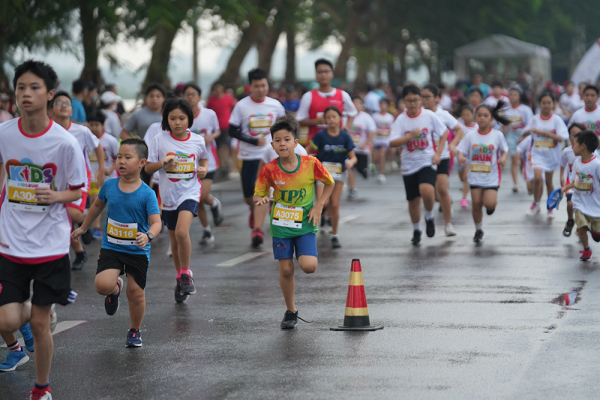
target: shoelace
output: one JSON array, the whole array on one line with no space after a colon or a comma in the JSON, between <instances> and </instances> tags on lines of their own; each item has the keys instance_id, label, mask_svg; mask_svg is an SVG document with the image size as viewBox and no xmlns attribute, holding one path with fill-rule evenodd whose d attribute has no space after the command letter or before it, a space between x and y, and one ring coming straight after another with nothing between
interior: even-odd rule
<instances>
[{"instance_id":1,"label":"shoelace","mask_svg":"<svg viewBox=\"0 0 600 400\"><path fill-rule=\"evenodd\" d=\"M296 318L301 320L302 321L306 323L312 323L315 321L309 321L302 318L298 315L296 313Z\"/></svg>"},{"instance_id":2,"label":"shoelace","mask_svg":"<svg viewBox=\"0 0 600 400\"><path fill-rule=\"evenodd\" d=\"M45 392L41 393L39 392L35 392L35 389L31 389L33 390L29 390L24 393L24 397L27 399L34 400L39 400L47 393Z\"/></svg>"}]
</instances>

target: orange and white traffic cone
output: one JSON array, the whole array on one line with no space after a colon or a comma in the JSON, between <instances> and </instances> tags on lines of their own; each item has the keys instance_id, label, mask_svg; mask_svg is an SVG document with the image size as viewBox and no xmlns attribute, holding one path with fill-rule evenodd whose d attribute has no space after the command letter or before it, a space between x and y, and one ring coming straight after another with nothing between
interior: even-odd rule
<instances>
[{"instance_id":1,"label":"orange and white traffic cone","mask_svg":"<svg viewBox=\"0 0 600 400\"><path fill-rule=\"evenodd\" d=\"M349 286L343 326L329 328L334 331L371 331L383 329L382 325L375 326L370 324L370 320L368 310L361 265L359 259L353 259L352 262Z\"/></svg>"}]
</instances>

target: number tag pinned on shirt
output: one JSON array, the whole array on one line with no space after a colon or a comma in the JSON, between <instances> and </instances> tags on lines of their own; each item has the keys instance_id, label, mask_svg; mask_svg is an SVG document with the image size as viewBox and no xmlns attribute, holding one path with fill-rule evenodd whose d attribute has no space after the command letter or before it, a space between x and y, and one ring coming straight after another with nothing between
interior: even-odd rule
<instances>
[{"instance_id":1,"label":"number tag pinned on shirt","mask_svg":"<svg viewBox=\"0 0 600 400\"><path fill-rule=\"evenodd\" d=\"M555 146L555 142L553 139L549 138L542 137L538 137L535 141L535 147L538 148L554 148Z\"/></svg>"},{"instance_id":2,"label":"number tag pinned on shirt","mask_svg":"<svg viewBox=\"0 0 600 400\"><path fill-rule=\"evenodd\" d=\"M188 179L193 178L195 173L194 168L195 164L193 159L179 156L176 156L175 159L177 161L177 165L171 168L166 170L167 177L170 179Z\"/></svg>"},{"instance_id":3,"label":"number tag pinned on shirt","mask_svg":"<svg viewBox=\"0 0 600 400\"><path fill-rule=\"evenodd\" d=\"M49 204L38 202L35 196L35 189L38 187L51 187L46 183L20 182L21 181L8 180L8 199L10 208L23 211L38 212L48 212L50 208Z\"/></svg>"},{"instance_id":4,"label":"number tag pinned on shirt","mask_svg":"<svg viewBox=\"0 0 600 400\"><path fill-rule=\"evenodd\" d=\"M471 161L471 170L472 172L485 173L491 173L491 163L479 163Z\"/></svg>"},{"instance_id":5,"label":"number tag pinned on shirt","mask_svg":"<svg viewBox=\"0 0 600 400\"><path fill-rule=\"evenodd\" d=\"M137 234L138 230L138 223L133 223L125 224L108 218L107 225L107 238L108 242L120 245L136 245Z\"/></svg>"},{"instance_id":6,"label":"number tag pinned on shirt","mask_svg":"<svg viewBox=\"0 0 600 400\"><path fill-rule=\"evenodd\" d=\"M328 162L321 162L324 167L330 174L334 179L341 179L342 175L342 164L340 163Z\"/></svg>"},{"instance_id":7,"label":"number tag pinned on shirt","mask_svg":"<svg viewBox=\"0 0 600 400\"><path fill-rule=\"evenodd\" d=\"M286 206L276 202L272 221L273 225L290 228L300 229L302 228L303 214L303 207L298 207Z\"/></svg>"}]
</instances>

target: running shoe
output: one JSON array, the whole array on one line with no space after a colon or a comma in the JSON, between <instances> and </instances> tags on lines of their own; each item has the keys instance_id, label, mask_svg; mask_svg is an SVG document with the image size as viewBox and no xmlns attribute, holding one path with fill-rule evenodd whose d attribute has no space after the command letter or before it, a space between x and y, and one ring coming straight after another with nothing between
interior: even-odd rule
<instances>
[{"instance_id":1,"label":"running shoe","mask_svg":"<svg viewBox=\"0 0 600 400\"><path fill-rule=\"evenodd\" d=\"M52 400L52 397L51 392L49 387L43 388L43 389L35 387L30 391L26 392L26 396L30 396L29 397L30 400Z\"/></svg>"},{"instance_id":2,"label":"running shoe","mask_svg":"<svg viewBox=\"0 0 600 400\"><path fill-rule=\"evenodd\" d=\"M254 229L254 216L253 209L254 208L250 207L249 223L249 225L250 229Z\"/></svg>"},{"instance_id":3,"label":"running shoe","mask_svg":"<svg viewBox=\"0 0 600 400\"><path fill-rule=\"evenodd\" d=\"M224 218L222 212L222 207L221 203L217 198L213 196L214 202L213 201L213 206L210 207L211 209L214 225L219 226L222 222Z\"/></svg>"},{"instance_id":4,"label":"running shoe","mask_svg":"<svg viewBox=\"0 0 600 400\"><path fill-rule=\"evenodd\" d=\"M432 237L434 236L436 231L435 227L434 218L430 218L432 219L426 219L426 233L428 237Z\"/></svg>"},{"instance_id":5,"label":"running shoe","mask_svg":"<svg viewBox=\"0 0 600 400\"><path fill-rule=\"evenodd\" d=\"M533 195L533 191L528 189L528 195L531 196Z\"/></svg>"},{"instance_id":6,"label":"running shoe","mask_svg":"<svg viewBox=\"0 0 600 400\"><path fill-rule=\"evenodd\" d=\"M284 317L281 323L281 329L294 329L296 324L297 324L298 315L298 311L294 312L290 311L291 310L286 310Z\"/></svg>"},{"instance_id":7,"label":"running shoe","mask_svg":"<svg viewBox=\"0 0 600 400\"><path fill-rule=\"evenodd\" d=\"M563 231L563 235L567 237L570 237L572 233L572 230L574 226L574 220L570 219L567 222Z\"/></svg>"},{"instance_id":8,"label":"running shoe","mask_svg":"<svg viewBox=\"0 0 600 400\"><path fill-rule=\"evenodd\" d=\"M584 250L580 251L581 257L580 255L580 260L582 261L586 261L590 259L591 259L592 253L591 249L587 249L589 250Z\"/></svg>"},{"instance_id":9,"label":"running shoe","mask_svg":"<svg viewBox=\"0 0 600 400\"><path fill-rule=\"evenodd\" d=\"M117 294L110 294L105 297L105 310L107 314L112 316L118 311L119 307L119 298L123 285L123 281L121 277L118 277L117 283L119 290Z\"/></svg>"},{"instance_id":10,"label":"running shoe","mask_svg":"<svg viewBox=\"0 0 600 400\"><path fill-rule=\"evenodd\" d=\"M50 315L50 328L52 333L54 332L57 324L57 314L55 304L52 304Z\"/></svg>"},{"instance_id":11,"label":"running shoe","mask_svg":"<svg viewBox=\"0 0 600 400\"><path fill-rule=\"evenodd\" d=\"M556 212L555 214L554 210L548 210L548 215L547 213L548 218L552 219L555 218Z\"/></svg>"},{"instance_id":12,"label":"running shoe","mask_svg":"<svg viewBox=\"0 0 600 400\"><path fill-rule=\"evenodd\" d=\"M169 257L172 257L172 253L171 246L170 243L167 249L166 255Z\"/></svg>"},{"instance_id":13,"label":"running shoe","mask_svg":"<svg viewBox=\"0 0 600 400\"><path fill-rule=\"evenodd\" d=\"M28 323L23 326L19 328L19 330L22 335L23 339L25 343L25 346L29 352L34 352L34 339L31 330L30 323Z\"/></svg>"},{"instance_id":14,"label":"running shoe","mask_svg":"<svg viewBox=\"0 0 600 400\"><path fill-rule=\"evenodd\" d=\"M473 239L475 243L480 243L483 238L484 234L484 231L480 229L476 231Z\"/></svg>"},{"instance_id":15,"label":"running shoe","mask_svg":"<svg viewBox=\"0 0 600 400\"><path fill-rule=\"evenodd\" d=\"M445 225L445 233L447 237L456 236L457 234L451 222Z\"/></svg>"},{"instance_id":16,"label":"running shoe","mask_svg":"<svg viewBox=\"0 0 600 400\"><path fill-rule=\"evenodd\" d=\"M469 205L467 200L466 199L462 199L460 204L462 208L468 208Z\"/></svg>"},{"instance_id":17,"label":"running shoe","mask_svg":"<svg viewBox=\"0 0 600 400\"><path fill-rule=\"evenodd\" d=\"M93 237L97 239L102 239L103 234L101 230L96 228L94 229L93 230Z\"/></svg>"},{"instance_id":18,"label":"running shoe","mask_svg":"<svg viewBox=\"0 0 600 400\"><path fill-rule=\"evenodd\" d=\"M257 248L263 243L264 239L264 234L261 228L254 228L251 236L252 244L253 248Z\"/></svg>"},{"instance_id":19,"label":"running shoe","mask_svg":"<svg viewBox=\"0 0 600 400\"><path fill-rule=\"evenodd\" d=\"M391 167L392 171L397 171L399 170L399 166L397 162L396 161L392 161L391 163Z\"/></svg>"},{"instance_id":20,"label":"running shoe","mask_svg":"<svg viewBox=\"0 0 600 400\"><path fill-rule=\"evenodd\" d=\"M176 280L175 295L175 302L180 303L186 300L189 296L188 294L184 294L181 290L182 286L181 282L181 278L177 278Z\"/></svg>"},{"instance_id":21,"label":"running shoe","mask_svg":"<svg viewBox=\"0 0 600 400\"><path fill-rule=\"evenodd\" d=\"M194 280L192 277L191 272L190 275L186 274L181 274L181 293L184 294L195 294L196 290L194 284Z\"/></svg>"},{"instance_id":22,"label":"running shoe","mask_svg":"<svg viewBox=\"0 0 600 400\"><path fill-rule=\"evenodd\" d=\"M350 189L348 193L348 200L353 200L357 198L358 196L358 191L355 187L354 189Z\"/></svg>"},{"instance_id":23,"label":"running shoe","mask_svg":"<svg viewBox=\"0 0 600 400\"><path fill-rule=\"evenodd\" d=\"M127 336L126 345L127 348L131 348L142 347L142 340L140 331L135 329L130 329L128 332Z\"/></svg>"},{"instance_id":24,"label":"running shoe","mask_svg":"<svg viewBox=\"0 0 600 400\"><path fill-rule=\"evenodd\" d=\"M77 253L76 254L75 260L73 261L71 269L74 270L81 270L83 267L88 258L87 253L84 248L83 252Z\"/></svg>"},{"instance_id":25,"label":"running shoe","mask_svg":"<svg viewBox=\"0 0 600 400\"><path fill-rule=\"evenodd\" d=\"M527 212L527 216L532 216L539 213L540 211L540 204L536 204L534 201L530 207L530 208Z\"/></svg>"},{"instance_id":26,"label":"running shoe","mask_svg":"<svg viewBox=\"0 0 600 400\"><path fill-rule=\"evenodd\" d=\"M420 230L414 230L413 233L413 237L411 240L412 244L416 245L421 242L421 237L422 231Z\"/></svg>"},{"instance_id":27,"label":"running shoe","mask_svg":"<svg viewBox=\"0 0 600 400\"><path fill-rule=\"evenodd\" d=\"M332 244L332 248L340 248L342 247L340 242L337 236L336 234L336 236L332 236L331 239Z\"/></svg>"},{"instance_id":28,"label":"running shoe","mask_svg":"<svg viewBox=\"0 0 600 400\"><path fill-rule=\"evenodd\" d=\"M86 245L91 243L93 239L93 233L91 229L89 229L81 235L81 239L84 245L85 243Z\"/></svg>"},{"instance_id":29,"label":"running shoe","mask_svg":"<svg viewBox=\"0 0 600 400\"><path fill-rule=\"evenodd\" d=\"M211 230L210 231L204 230L202 239L201 239L199 243L204 245L205 244L211 243L215 241L215 237Z\"/></svg>"},{"instance_id":30,"label":"running shoe","mask_svg":"<svg viewBox=\"0 0 600 400\"><path fill-rule=\"evenodd\" d=\"M600 242L600 233L598 232L591 231L591 235L593 240L596 242Z\"/></svg>"},{"instance_id":31,"label":"running shoe","mask_svg":"<svg viewBox=\"0 0 600 400\"><path fill-rule=\"evenodd\" d=\"M514 184L512 188L513 193L518 193L519 191L519 186L516 184Z\"/></svg>"},{"instance_id":32,"label":"running shoe","mask_svg":"<svg viewBox=\"0 0 600 400\"><path fill-rule=\"evenodd\" d=\"M378 183L382 184L386 182L386 178L385 175L381 174L379 174L377 178L377 183Z\"/></svg>"},{"instance_id":33,"label":"running shoe","mask_svg":"<svg viewBox=\"0 0 600 400\"><path fill-rule=\"evenodd\" d=\"M29 356L25 352L23 348L19 351L9 351L9 352L6 358L0 365L0 371L5 372L9 372L13 371L18 367L24 364L29 360Z\"/></svg>"}]
</instances>

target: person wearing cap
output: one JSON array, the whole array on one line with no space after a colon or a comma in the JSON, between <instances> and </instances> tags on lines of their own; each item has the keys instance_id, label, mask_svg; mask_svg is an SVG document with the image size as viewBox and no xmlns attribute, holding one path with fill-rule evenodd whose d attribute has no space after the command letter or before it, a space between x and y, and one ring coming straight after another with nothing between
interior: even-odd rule
<instances>
[{"instance_id":1,"label":"person wearing cap","mask_svg":"<svg viewBox=\"0 0 600 400\"><path fill-rule=\"evenodd\" d=\"M111 91L107 91L102 94L100 98L100 102L101 112L106 116L106 120L104 126L106 132L118 139L122 129L119 116L116 112L117 105L121 99L121 97Z\"/></svg>"},{"instance_id":2,"label":"person wearing cap","mask_svg":"<svg viewBox=\"0 0 600 400\"><path fill-rule=\"evenodd\" d=\"M88 91L87 82L81 79L80 79L73 82L72 87L72 108L73 112L71 117L71 121L81 124L86 123L86 116L85 109L83 105L83 102L87 95Z\"/></svg>"},{"instance_id":3,"label":"person wearing cap","mask_svg":"<svg viewBox=\"0 0 600 400\"><path fill-rule=\"evenodd\" d=\"M14 116L10 113L8 111L9 106L10 102L10 97L5 93L0 93L0 123L1 123L5 122L14 118Z\"/></svg>"},{"instance_id":4,"label":"person wearing cap","mask_svg":"<svg viewBox=\"0 0 600 400\"><path fill-rule=\"evenodd\" d=\"M124 105L122 100L120 100L117 105L116 113L120 116L121 119L124 114L125 114L125 110ZM118 89L115 83L110 83L105 85L105 91L110 91L118 95Z\"/></svg>"}]
</instances>

